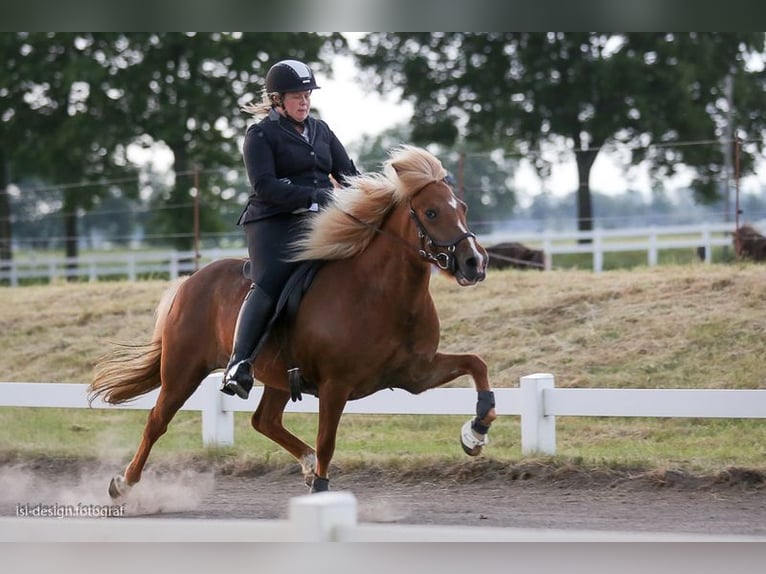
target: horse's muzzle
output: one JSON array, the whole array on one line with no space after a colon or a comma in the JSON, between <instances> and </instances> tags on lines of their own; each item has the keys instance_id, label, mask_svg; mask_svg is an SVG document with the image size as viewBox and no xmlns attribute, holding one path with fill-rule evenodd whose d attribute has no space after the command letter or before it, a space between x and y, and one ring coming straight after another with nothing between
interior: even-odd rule
<instances>
[{"instance_id":1,"label":"horse's muzzle","mask_svg":"<svg viewBox=\"0 0 766 574\"><path fill-rule=\"evenodd\" d=\"M488 260L488 256L484 250L473 245L473 241L470 241L470 247L464 251L459 251L456 258L457 262L455 273L455 278L458 284L462 286L468 286L473 285L485 279Z\"/></svg>"}]
</instances>

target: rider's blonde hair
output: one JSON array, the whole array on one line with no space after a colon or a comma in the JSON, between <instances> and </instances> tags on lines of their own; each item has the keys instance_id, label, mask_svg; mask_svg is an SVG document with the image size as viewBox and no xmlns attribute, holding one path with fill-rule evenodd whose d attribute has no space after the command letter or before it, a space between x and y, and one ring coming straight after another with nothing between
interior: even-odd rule
<instances>
[{"instance_id":1,"label":"rider's blonde hair","mask_svg":"<svg viewBox=\"0 0 766 574\"><path fill-rule=\"evenodd\" d=\"M262 93L260 101L253 101L241 107L242 111L251 115L256 119L260 119L266 116L271 109L277 105L273 98L279 94L269 93L264 89Z\"/></svg>"}]
</instances>

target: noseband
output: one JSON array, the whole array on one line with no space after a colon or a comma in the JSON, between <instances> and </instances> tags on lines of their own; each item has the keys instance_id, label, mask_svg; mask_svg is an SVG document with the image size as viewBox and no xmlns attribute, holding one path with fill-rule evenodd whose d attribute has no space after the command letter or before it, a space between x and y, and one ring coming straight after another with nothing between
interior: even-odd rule
<instances>
[{"instance_id":1,"label":"noseband","mask_svg":"<svg viewBox=\"0 0 766 574\"><path fill-rule=\"evenodd\" d=\"M418 229L418 235L420 242L419 255L428 261L435 264L441 269L453 274L456 269L456 259L454 254L458 244L465 239L470 238L476 238L475 234L469 231L463 233L451 241L439 241L432 238L428 232L425 226L418 217L412 205L412 199L424 189L433 181L426 185L411 196L409 203L409 214L416 224Z\"/></svg>"},{"instance_id":2,"label":"noseband","mask_svg":"<svg viewBox=\"0 0 766 574\"><path fill-rule=\"evenodd\" d=\"M456 259L454 254L458 244L465 239L470 238L475 238L475 234L469 231L463 233L451 241L439 241L432 238L424 225L418 217L414 209L410 206L410 215L415 222L418 228L418 235L420 242L420 247L417 253L426 260L435 264L441 269L449 272L454 273L456 269Z\"/></svg>"},{"instance_id":3,"label":"noseband","mask_svg":"<svg viewBox=\"0 0 766 574\"><path fill-rule=\"evenodd\" d=\"M418 229L418 237L420 241L420 247L416 248L419 255L427 261L452 274L456 272L456 259L454 254L459 243L468 238L476 238L475 234L469 231L463 233L451 241L439 241L432 238L412 207L412 199L430 184L426 184L409 199L409 215L414 221ZM380 227L375 227L350 213L343 211L345 215L359 224L371 228L376 233L390 237L412 248L414 247L400 237L384 230ZM439 248L447 250L439 252ZM433 183L438 180L428 182Z\"/></svg>"}]
</instances>

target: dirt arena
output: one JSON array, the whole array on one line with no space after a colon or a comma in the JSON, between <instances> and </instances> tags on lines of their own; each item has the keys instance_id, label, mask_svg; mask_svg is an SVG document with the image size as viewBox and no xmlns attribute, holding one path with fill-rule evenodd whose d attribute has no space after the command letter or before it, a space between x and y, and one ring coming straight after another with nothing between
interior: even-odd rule
<instances>
[{"instance_id":1,"label":"dirt arena","mask_svg":"<svg viewBox=\"0 0 766 574\"><path fill-rule=\"evenodd\" d=\"M766 536L766 476L756 471L729 469L714 476L700 477L677 471L652 472L594 471L554 467L539 463L508 465L483 458L447 468L426 468L402 473L372 468L345 471L338 467L331 481L331 490L352 492L358 500L359 522L588 530ZM150 467L125 503L125 515L162 518L286 519L289 498L308 493L296 464L277 469L206 468L203 463L191 463L182 469ZM0 470L0 516L15 516L19 505L52 504L66 505L111 503L106 492L108 482L119 466L73 460L39 459L31 461L5 461Z\"/></svg>"}]
</instances>

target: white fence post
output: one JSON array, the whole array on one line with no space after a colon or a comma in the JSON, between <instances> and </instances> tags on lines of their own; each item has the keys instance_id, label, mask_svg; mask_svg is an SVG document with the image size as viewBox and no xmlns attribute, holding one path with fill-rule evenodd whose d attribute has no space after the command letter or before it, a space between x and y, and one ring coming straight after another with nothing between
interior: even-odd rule
<instances>
[{"instance_id":1,"label":"white fence post","mask_svg":"<svg viewBox=\"0 0 766 574\"><path fill-rule=\"evenodd\" d=\"M522 454L540 453L554 455L556 450L555 416L545 415L544 390L555 388L554 375L546 373L537 373L525 376L520 378L521 400L521 446Z\"/></svg>"},{"instance_id":2,"label":"white fence post","mask_svg":"<svg viewBox=\"0 0 766 574\"><path fill-rule=\"evenodd\" d=\"M648 257L648 267L655 267L658 263L658 258L657 235L656 230L654 226L652 226L650 236L649 234Z\"/></svg>"},{"instance_id":3,"label":"white fence post","mask_svg":"<svg viewBox=\"0 0 766 574\"><path fill-rule=\"evenodd\" d=\"M177 279L179 276L179 264L178 255L177 251L173 251L170 256L169 267L170 279L173 280Z\"/></svg>"},{"instance_id":4,"label":"white fence post","mask_svg":"<svg viewBox=\"0 0 766 574\"><path fill-rule=\"evenodd\" d=\"M230 446L234 444L234 412L223 410L223 400L225 395L219 391L216 378L207 377L200 385L203 391L202 424L202 430L203 446Z\"/></svg>"},{"instance_id":5,"label":"white fence post","mask_svg":"<svg viewBox=\"0 0 766 574\"><path fill-rule=\"evenodd\" d=\"M602 233L600 229L595 229L592 236L593 252L593 272L599 273L603 271L604 262L603 239Z\"/></svg>"},{"instance_id":6,"label":"white fence post","mask_svg":"<svg viewBox=\"0 0 766 574\"><path fill-rule=\"evenodd\" d=\"M337 541L336 527L355 527L357 523L357 500L351 492L323 492L291 498L289 502L288 518L294 530L295 540L303 542L326 542Z\"/></svg>"},{"instance_id":7,"label":"white fence post","mask_svg":"<svg viewBox=\"0 0 766 574\"><path fill-rule=\"evenodd\" d=\"M705 251L705 255L704 260L707 263L712 263L712 252L711 233L709 228L707 224L704 224L702 235L703 243Z\"/></svg>"},{"instance_id":8,"label":"white fence post","mask_svg":"<svg viewBox=\"0 0 766 574\"><path fill-rule=\"evenodd\" d=\"M552 242L546 234L543 241L544 267L545 271L549 271L553 268L552 253Z\"/></svg>"},{"instance_id":9,"label":"white fence post","mask_svg":"<svg viewBox=\"0 0 766 574\"><path fill-rule=\"evenodd\" d=\"M11 263L10 276L10 280L11 286L17 287L19 284L19 277L18 268L15 260L12 260Z\"/></svg>"}]
</instances>

